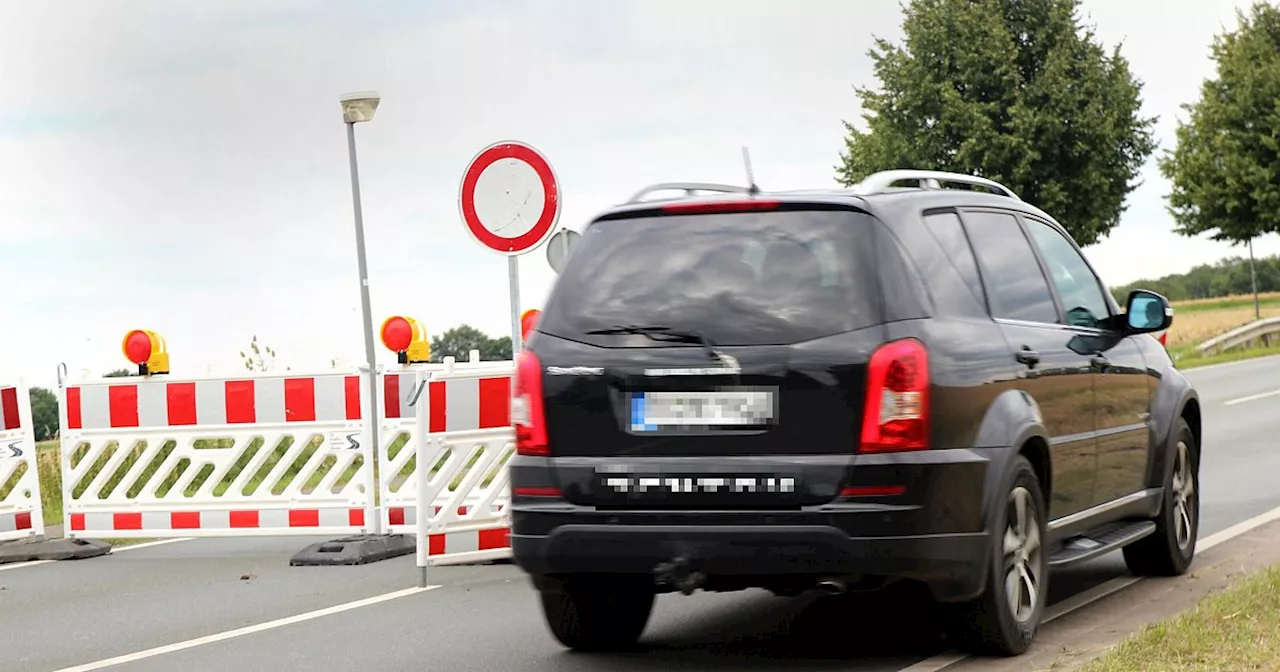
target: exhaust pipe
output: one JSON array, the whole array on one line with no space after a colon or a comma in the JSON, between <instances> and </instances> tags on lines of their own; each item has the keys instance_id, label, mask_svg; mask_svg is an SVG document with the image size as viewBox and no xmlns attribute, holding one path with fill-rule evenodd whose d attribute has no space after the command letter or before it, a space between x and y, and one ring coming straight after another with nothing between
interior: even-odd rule
<instances>
[{"instance_id":1,"label":"exhaust pipe","mask_svg":"<svg viewBox=\"0 0 1280 672\"><path fill-rule=\"evenodd\" d=\"M690 595L705 584L707 578L705 573L693 570L688 560L684 558L677 558L669 562L661 563L654 568L655 582L660 586L673 588L686 596Z\"/></svg>"},{"instance_id":2,"label":"exhaust pipe","mask_svg":"<svg viewBox=\"0 0 1280 672\"><path fill-rule=\"evenodd\" d=\"M836 579L823 579L816 584L816 588L824 594L834 596L841 595L846 592L846 585L842 580Z\"/></svg>"}]
</instances>

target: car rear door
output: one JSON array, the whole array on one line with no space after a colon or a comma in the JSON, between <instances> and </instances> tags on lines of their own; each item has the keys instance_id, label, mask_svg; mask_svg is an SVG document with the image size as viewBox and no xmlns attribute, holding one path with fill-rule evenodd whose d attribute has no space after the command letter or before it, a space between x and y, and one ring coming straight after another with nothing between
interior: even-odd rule
<instances>
[{"instance_id":1,"label":"car rear door","mask_svg":"<svg viewBox=\"0 0 1280 672\"><path fill-rule=\"evenodd\" d=\"M1065 325L1039 259L1015 212L976 208L960 212L977 257L993 316L1002 329L1020 372L1018 387L1028 393L1039 407L1048 435L1052 463L1053 483L1049 506L1051 519L1067 516L1092 506L1096 476L1098 449L1094 409L1094 385L1090 356L1073 347L1076 334Z\"/></svg>"}]
</instances>

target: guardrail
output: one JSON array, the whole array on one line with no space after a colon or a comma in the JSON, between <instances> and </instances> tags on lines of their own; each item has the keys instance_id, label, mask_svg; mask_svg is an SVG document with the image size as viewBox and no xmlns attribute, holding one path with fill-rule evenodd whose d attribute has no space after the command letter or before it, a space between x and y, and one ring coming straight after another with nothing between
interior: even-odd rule
<instances>
[{"instance_id":1,"label":"guardrail","mask_svg":"<svg viewBox=\"0 0 1280 672\"><path fill-rule=\"evenodd\" d=\"M1269 346L1274 342L1280 341L1280 317L1258 320L1234 329L1204 342L1195 347L1199 353L1219 353L1260 342L1264 346Z\"/></svg>"}]
</instances>

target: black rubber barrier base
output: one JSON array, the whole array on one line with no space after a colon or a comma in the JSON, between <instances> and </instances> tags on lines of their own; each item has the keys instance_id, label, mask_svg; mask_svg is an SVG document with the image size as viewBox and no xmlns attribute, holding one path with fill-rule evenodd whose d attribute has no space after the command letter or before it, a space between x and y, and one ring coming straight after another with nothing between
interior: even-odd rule
<instances>
[{"instance_id":1,"label":"black rubber barrier base","mask_svg":"<svg viewBox=\"0 0 1280 672\"><path fill-rule=\"evenodd\" d=\"M290 566L315 566L360 565L411 554L416 551L416 541L414 537L405 535L360 535L314 544L304 549L290 559Z\"/></svg>"},{"instance_id":2,"label":"black rubber barrier base","mask_svg":"<svg viewBox=\"0 0 1280 672\"><path fill-rule=\"evenodd\" d=\"M53 560L57 561L83 559L105 555L111 552L111 544L97 540L59 538L33 542L21 541L0 544L0 565L12 563Z\"/></svg>"}]
</instances>

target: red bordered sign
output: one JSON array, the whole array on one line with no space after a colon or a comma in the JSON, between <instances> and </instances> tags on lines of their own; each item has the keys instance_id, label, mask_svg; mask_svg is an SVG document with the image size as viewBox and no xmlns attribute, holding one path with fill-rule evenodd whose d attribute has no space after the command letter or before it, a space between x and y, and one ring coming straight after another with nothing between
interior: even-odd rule
<instances>
[{"instance_id":1,"label":"red bordered sign","mask_svg":"<svg viewBox=\"0 0 1280 672\"><path fill-rule=\"evenodd\" d=\"M509 256L525 254L541 245L551 234L558 220L560 209L557 178L550 164L542 154L527 144L516 141L504 141L486 147L473 158L464 174L459 193L459 210L469 234L479 243L490 250Z\"/></svg>"}]
</instances>

